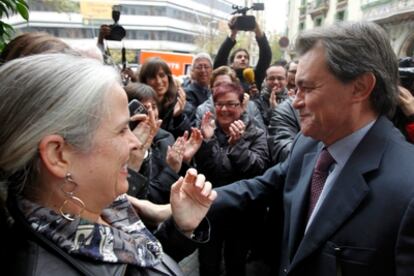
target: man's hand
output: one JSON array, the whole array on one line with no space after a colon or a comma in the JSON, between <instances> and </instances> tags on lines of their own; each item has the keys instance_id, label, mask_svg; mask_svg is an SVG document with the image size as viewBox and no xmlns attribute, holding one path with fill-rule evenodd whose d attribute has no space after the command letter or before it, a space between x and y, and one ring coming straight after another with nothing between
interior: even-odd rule
<instances>
[{"instance_id":1,"label":"man's hand","mask_svg":"<svg viewBox=\"0 0 414 276\"><path fill-rule=\"evenodd\" d=\"M104 41L104 39L107 39L107 36L108 38L111 32L111 30L109 26L110 25L101 25L100 28L98 38L98 45L103 45Z\"/></svg>"},{"instance_id":2,"label":"man's hand","mask_svg":"<svg viewBox=\"0 0 414 276\"><path fill-rule=\"evenodd\" d=\"M237 29L235 24L238 16L234 16L229 20L228 25L228 26L231 31L230 38L234 41L236 41L236 37L238 32L238 29Z\"/></svg>"},{"instance_id":3,"label":"man's hand","mask_svg":"<svg viewBox=\"0 0 414 276\"><path fill-rule=\"evenodd\" d=\"M270 94L269 100L269 104L271 108L272 109L276 108L278 104L277 105L277 101L276 90L274 89L273 88Z\"/></svg>"},{"instance_id":4,"label":"man's hand","mask_svg":"<svg viewBox=\"0 0 414 276\"><path fill-rule=\"evenodd\" d=\"M217 196L216 191L212 190L212 184L206 180L204 175L200 174L199 175L195 169L189 169L184 178L181 177L171 188L171 194L170 201L174 220L180 230L186 235L190 237L195 228L198 226L207 213L212 203Z\"/></svg>"}]
</instances>

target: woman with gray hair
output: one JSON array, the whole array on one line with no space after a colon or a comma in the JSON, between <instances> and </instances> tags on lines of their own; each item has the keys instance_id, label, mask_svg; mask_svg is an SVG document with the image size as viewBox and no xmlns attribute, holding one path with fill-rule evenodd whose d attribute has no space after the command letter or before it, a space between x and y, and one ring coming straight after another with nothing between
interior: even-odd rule
<instances>
[{"instance_id":1,"label":"woman with gray hair","mask_svg":"<svg viewBox=\"0 0 414 276\"><path fill-rule=\"evenodd\" d=\"M195 244L208 238L202 221L216 195L211 189L211 184L193 170L174 184L172 188L171 202L173 217L163 223L154 236L146 229L125 193L128 188L127 176L129 163L142 145L128 127L130 120L126 95L120 84L119 76L113 69L91 59L61 54L49 54L21 58L6 63L0 69L0 178L0 184L7 195L7 209L14 221L7 232L2 247L7 275L124 275L182 275L179 267L166 253L178 260L193 251ZM148 118L141 126L149 124Z\"/></svg>"}]
</instances>

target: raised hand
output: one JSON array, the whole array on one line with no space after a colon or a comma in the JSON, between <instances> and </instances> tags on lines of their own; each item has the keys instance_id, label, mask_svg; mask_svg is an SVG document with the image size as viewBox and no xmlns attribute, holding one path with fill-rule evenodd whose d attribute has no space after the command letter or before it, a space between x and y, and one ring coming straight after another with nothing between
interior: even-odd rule
<instances>
[{"instance_id":1,"label":"raised hand","mask_svg":"<svg viewBox=\"0 0 414 276\"><path fill-rule=\"evenodd\" d=\"M168 146L166 160L166 162L177 174L180 170L182 165L184 148L185 146L185 140L183 137L179 137L172 146Z\"/></svg>"},{"instance_id":2,"label":"raised hand","mask_svg":"<svg viewBox=\"0 0 414 276\"><path fill-rule=\"evenodd\" d=\"M215 199L217 195L216 191L212 190L212 186L210 182L206 181L205 176L197 173L196 169L189 169L184 178L181 177L171 188L171 193L170 200L173 218L180 230L184 232L187 236L191 236L192 233L206 215L212 203Z\"/></svg>"},{"instance_id":3,"label":"raised hand","mask_svg":"<svg viewBox=\"0 0 414 276\"><path fill-rule=\"evenodd\" d=\"M410 91L405 88L401 86L399 86L399 105L401 109L406 116L409 116L414 115L414 97L410 92Z\"/></svg>"},{"instance_id":4,"label":"raised hand","mask_svg":"<svg viewBox=\"0 0 414 276\"><path fill-rule=\"evenodd\" d=\"M173 116L175 117L181 114L184 110L184 109L186 102L186 96L185 92L181 86L177 86L177 88L178 96L176 105L174 107Z\"/></svg>"},{"instance_id":5,"label":"raised hand","mask_svg":"<svg viewBox=\"0 0 414 276\"><path fill-rule=\"evenodd\" d=\"M236 120L238 121L234 121L229 127L230 136L228 141L230 145L233 145L238 142L243 135L245 130L245 124L240 120Z\"/></svg>"},{"instance_id":6,"label":"raised hand","mask_svg":"<svg viewBox=\"0 0 414 276\"><path fill-rule=\"evenodd\" d=\"M277 98L276 94L276 90L274 89L272 89L270 95L269 100L269 104L271 108L272 109L276 108L278 104L277 103L276 97Z\"/></svg>"},{"instance_id":7,"label":"raised hand","mask_svg":"<svg viewBox=\"0 0 414 276\"><path fill-rule=\"evenodd\" d=\"M228 26L231 31L231 32L230 36L232 40L236 40L237 32L238 34L238 29L237 29L235 24L237 19L237 16L234 16L229 20L228 25Z\"/></svg>"},{"instance_id":8,"label":"raised hand","mask_svg":"<svg viewBox=\"0 0 414 276\"><path fill-rule=\"evenodd\" d=\"M209 111L203 115L203 117L201 123L201 127L200 127L203 138L208 140L209 139L214 135L215 126L215 122L212 118L212 113Z\"/></svg>"},{"instance_id":9,"label":"raised hand","mask_svg":"<svg viewBox=\"0 0 414 276\"><path fill-rule=\"evenodd\" d=\"M184 135L185 143L183 157L183 161L188 162L190 162L193 157L196 153L200 147L202 143L203 137L200 130L196 128L192 128L190 137L188 140L188 132L186 131Z\"/></svg>"},{"instance_id":10,"label":"raised hand","mask_svg":"<svg viewBox=\"0 0 414 276\"><path fill-rule=\"evenodd\" d=\"M249 101L250 101L250 95L248 93L244 93L243 95L243 99L242 106L243 112L245 112L247 110Z\"/></svg>"},{"instance_id":11,"label":"raised hand","mask_svg":"<svg viewBox=\"0 0 414 276\"><path fill-rule=\"evenodd\" d=\"M131 117L131 120L139 120L142 122L132 131L137 138L139 143L138 149L132 150L128 164L129 168L138 171L142 164L146 152L150 147L154 137L158 131L160 127L162 120L156 120L153 110L148 110L148 115L142 114L138 114Z\"/></svg>"}]
</instances>

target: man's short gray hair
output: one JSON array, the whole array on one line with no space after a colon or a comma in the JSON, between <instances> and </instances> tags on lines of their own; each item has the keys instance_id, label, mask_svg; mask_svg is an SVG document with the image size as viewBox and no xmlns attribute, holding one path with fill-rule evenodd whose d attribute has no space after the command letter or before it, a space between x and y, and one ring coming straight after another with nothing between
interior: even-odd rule
<instances>
[{"instance_id":1,"label":"man's short gray hair","mask_svg":"<svg viewBox=\"0 0 414 276\"><path fill-rule=\"evenodd\" d=\"M365 73L370 72L374 74L376 78L376 83L370 98L374 110L379 114L389 114L394 110L397 103L398 89L397 90L398 78L398 67L397 58L392 48L388 37L384 30L375 23L367 22L342 22L330 26L312 29L304 32L300 34L296 41L296 49L299 55L303 55L319 43L324 47L326 54L326 61L329 69L338 79L345 83L352 80Z\"/></svg>"},{"instance_id":2,"label":"man's short gray hair","mask_svg":"<svg viewBox=\"0 0 414 276\"><path fill-rule=\"evenodd\" d=\"M206 53L202 52L204 53L199 53L194 56L192 64L192 68L193 68L196 62L197 61L201 59L205 59L209 61L211 67L213 64L211 57L208 53Z\"/></svg>"}]
</instances>

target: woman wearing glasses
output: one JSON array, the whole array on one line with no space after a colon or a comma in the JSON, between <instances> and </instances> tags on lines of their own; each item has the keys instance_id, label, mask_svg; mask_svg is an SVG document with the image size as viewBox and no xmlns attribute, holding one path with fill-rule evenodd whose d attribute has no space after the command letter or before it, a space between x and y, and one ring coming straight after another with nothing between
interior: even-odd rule
<instances>
[{"instance_id":1,"label":"woman wearing glasses","mask_svg":"<svg viewBox=\"0 0 414 276\"><path fill-rule=\"evenodd\" d=\"M268 148L265 131L259 128L250 120L243 108L243 88L237 83L225 78L217 78L213 90L213 100L216 113L206 112L201 122L201 131L203 135L203 142L196 156L196 160L198 171L206 176L210 180L214 187L222 186L241 179L250 178L262 174L268 166L269 160ZM221 251L224 239L225 249L224 254L226 270L226 275L244 275L244 268L249 242L245 231L248 227L240 225L235 227L240 231L233 231L229 233L223 229L234 229L234 224L229 228L214 224L211 241L208 247L200 249L200 275L220 275ZM255 214L258 218L261 212ZM215 121L211 119L214 114Z\"/></svg>"}]
</instances>

